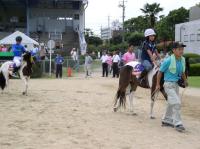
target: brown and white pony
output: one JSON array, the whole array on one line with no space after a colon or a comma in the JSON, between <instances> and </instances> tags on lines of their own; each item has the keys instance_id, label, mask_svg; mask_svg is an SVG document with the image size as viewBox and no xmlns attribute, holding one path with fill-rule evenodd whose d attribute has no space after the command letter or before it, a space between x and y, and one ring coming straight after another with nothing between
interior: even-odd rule
<instances>
[{"instance_id":1,"label":"brown and white pony","mask_svg":"<svg viewBox=\"0 0 200 149\"><path fill-rule=\"evenodd\" d=\"M22 79L25 85L25 88L23 92L22 93L23 95L27 95L28 83L29 80L32 73L32 68L33 58L31 57L31 53L29 52L27 52L23 54L22 59L22 63L19 70L18 70L20 77L21 81ZM11 67L13 66L14 62L12 61L8 61L4 63L3 63L1 67L0 68L0 86L2 90L2 91L6 88L4 87L8 87L9 83L10 72L11 74L12 72Z\"/></svg>"},{"instance_id":2,"label":"brown and white pony","mask_svg":"<svg viewBox=\"0 0 200 149\"><path fill-rule=\"evenodd\" d=\"M126 101L126 95L129 95L130 107L130 111L133 112L133 101L134 93L139 85L140 87L145 88L149 88L151 91L151 102L150 117L151 119L155 118L153 114L153 110L155 99L158 94L159 91L156 91L157 75L157 74L159 70L159 66L155 65L151 71L150 71L146 77L146 82L145 84L141 84L137 79L135 75L132 74L133 68L132 66L126 65L122 67L120 71L119 86L117 91L114 103L114 107L113 109L115 113L120 107L124 107L125 109ZM161 80L160 87L161 85L160 91L163 95L166 100L167 100L167 95L164 90L163 86L164 82L164 79ZM135 63L140 63L136 61L135 61Z\"/></svg>"}]
</instances>

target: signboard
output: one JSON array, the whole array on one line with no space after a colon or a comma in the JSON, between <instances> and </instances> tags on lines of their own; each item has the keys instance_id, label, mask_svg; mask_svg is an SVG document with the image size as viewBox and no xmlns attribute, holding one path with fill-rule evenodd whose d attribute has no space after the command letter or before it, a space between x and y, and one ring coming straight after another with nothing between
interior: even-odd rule
<instances>
[{"instance_id":1,"label":"signboard","mask_svg":"<svg viewBox=\"0 0 200 149\"><path fill-rule=\"evenodd\" d=\"M55 41L53 40L49 40L47 44L47 45L49 49L53 49L55 46Z\"/></svg>"}]
</instances>

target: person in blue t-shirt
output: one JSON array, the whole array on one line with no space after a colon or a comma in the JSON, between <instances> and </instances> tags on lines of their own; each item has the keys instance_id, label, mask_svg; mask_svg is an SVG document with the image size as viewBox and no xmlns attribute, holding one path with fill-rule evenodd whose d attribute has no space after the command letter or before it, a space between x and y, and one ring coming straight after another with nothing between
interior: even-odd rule
<instances>
[{"instance_id":1,"label":"person in blue t-shirt","mask_svg":"<svg viewBox=\"0 0 200 149\"><path fill-rule=\"evenodd\" d=\"M158 73L156 90L160 90L160 81L163 74L164 74L164 88L167 95L168 100L167 101L168 103L166 111L162 120L162 126L169 126L174 127L175 125L176 130L181 132L185 130L185 129L182 123L180 111L181 107L181 100L179 94L179 88L178 81L183 78L184 86L188 86L187 79L185 73L185 60L183 56L182 57L185 45L181 43L175 42L173 45L173 54L164 60L164 61L161 65L159 73Z\"/></svg>"},{"instance_id":2,"label":"person in blue t-shirt","mask_svg":"<svg viewBox=\"0 0 200 149\"><path fill-rule=\"evenodd\" d=\"M12 67L14 67L14 71L12 72L16 73L20 67L21 65L22 54L26 52L25 48L23 48L25 47L21 45L22 39L22 37L21 36L17 36L16 39L16 44L12 45L12 51L14 55L13 62L14 62L14 66Z\"/></svg>"},{"instance_id":3,"label":"person in blue t-shirt","mask_svg":"<svg viewBox=\"0 0 200 149\"><path fill-rule=\"evenodd\" d=\"M64 58L59 54L58 53L55 59L56 67L56 78L58 78L58 75L61 79L62 77L62 66L64 62Z\"/></svg>"}]
</instances>

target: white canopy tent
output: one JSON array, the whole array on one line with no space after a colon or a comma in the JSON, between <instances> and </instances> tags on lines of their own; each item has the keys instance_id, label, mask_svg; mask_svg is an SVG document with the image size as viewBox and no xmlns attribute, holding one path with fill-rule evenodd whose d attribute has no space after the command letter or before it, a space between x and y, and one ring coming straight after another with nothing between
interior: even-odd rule
<instances>
[{"instance_id":1,"label":"white canopy tent","mask_svg":"<svg viewBox=\"0 0 200 149\"><path fill-rule=\"evenodd\" d=\"M22 44L34 44L39 45L39 43L29 37L23 33L19 31L17 31L15 32L10 35L6 37L1 40L0 39L0 44L15 44L16 42L15 38L18 36L21 36L22 38Z\"/></svg>"},{"instance_id":2,"label":"white canopy tent","mask_svg":"<svg viewBox=\"0 0 200 149\"><path fill-rule=\"evenodd\" d=\"M33 48L34 43L35 45L39 45L39 43L32 39L30 37L19 31L17 31L15 32L10 35L9 35L1 40L0 39L0 44L11 45L16 43L16 40L15 40L17 36L21 36L22 38L22 43L20 44L24 45L27 45L29 51L32 47Z\"/></svg>"}]
</instances>

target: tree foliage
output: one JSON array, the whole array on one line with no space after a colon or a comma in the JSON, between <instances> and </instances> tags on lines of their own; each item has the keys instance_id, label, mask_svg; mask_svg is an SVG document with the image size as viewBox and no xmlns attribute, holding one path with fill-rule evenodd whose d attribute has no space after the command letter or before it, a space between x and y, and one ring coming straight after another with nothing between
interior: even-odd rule
<instances>
[{"instance_id":1,"label":"tree foliage","mask_svg":"<svg viewBox=\"0 0 200 149\"><path fill-rule=\"evenodd\" d=\"M160 7L160 4L156 3L150 4L147 3L143 6L145 7L140 9L145 15L145 17L149 19L149 20L150 25L153 29L157 20L157 16L159 13L159 12L163 11L163 8Z\"/></svg>"},{"instance_id":2,"label":"tree foliage","mask_svg":"<svg viewBox=\"0 0 200 149\"><path fill-rule=\"evenodd\" d=\"M186 9L182 7L181 8L170 11L168 15L167 16L162 18L156 25L156 27L155 27L158 34L158 39L163 40L174 40L175 32L175 25L180 23L187 22L189 19L189 10Z\"/></svg>"},{"instance_id":3,"label":"tree foliage","mask_svg":"<svg viewBox=\"0 0 200 149\"><path fill-rule=\"evenodd\" d=\"M143 41L144 41L144 37L143 33L134 32L132 33L128 36L127 35L127 40L129 44L133 44L135 46L140 46Z\"/></svg>"},{"instance_id":4,"label":"tree foliage","mask_svg":"<svg viewBox=\"0 0 200 149\"><path fill-rule=\"evenodd\" d=\"M128 32L144 32L145 29L151 26L149 25L148 20L148 19L143 16L137 16L139 17L128 19L130 20L125 21L124 26L125 30Z\"/></svg>"}]
</instances>

